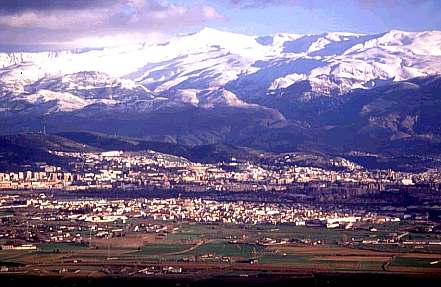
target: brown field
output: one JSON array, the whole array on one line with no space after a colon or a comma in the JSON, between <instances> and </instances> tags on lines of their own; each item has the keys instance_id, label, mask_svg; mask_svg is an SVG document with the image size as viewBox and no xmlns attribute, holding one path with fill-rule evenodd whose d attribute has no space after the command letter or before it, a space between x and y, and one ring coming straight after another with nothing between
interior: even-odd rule
<instances>
[{"instance_id":1,"label":"brown field","mask_svg":"<svg viewBox=\"0 0 441 287\"><path fill-rule=\"evenodd\" d=\"M416 273L429 273L440 274L440 269L438 268L431 268L425 267L422 271L422 268L417 267L397 266L389 266L387 269L387 271L392 272L397 272Z\"/></svg>"},{"instance_id":2,"label":"brown field","mask_svg":"<svg viewBox=\"0 0 441 287\"><path fill-rule=\"evenodd\" d=\"M332 256L330 255L341 256L393 256L393 253L374 251L343 247L319 246L274 246L269 248L269 250L274 251L280 253L294 254L298 255L302 254L303 255L327 255Z\"/></svg>"},{"instance_id":3,"label":"brown field","mask_svg":"<svg viewBox=\"0 0 441 287\"><path fill-rule=\"evenodd\" d=\"M94 239L91 241L91 245L100 247L105 248L109 247L112 248L136 248L141 247L149 243L153 243L157 240L154 234L142 234L138 235L130 235L123 237L115 237L108 239Z\"/></svg>"},{"instance_id":4,"label":"brown field","mask_svg":"<svg viewBox=\"0 0 441 287\"><path fill-rule=\"evenodd\" d=\"M321 261L327 261L346 262L344 261L351 262L355 261L360 262L364 261L373 262L386 262L392 258L393 257L378 256L380 257L372 256L323 256L319 257L312 257L312 260Z\"/></svg>"},{"instance_id":5,"label":"brown field","mask_svg":"<svg viewBox=\"0 0 441 287\"><path fill-rule=\"evenodd\" d=\"M441 254L427 253L398 253L394 255L396 255L402 257L422 258L427 258L435 260L441 259Z\"/></svg>"}]
</instances>

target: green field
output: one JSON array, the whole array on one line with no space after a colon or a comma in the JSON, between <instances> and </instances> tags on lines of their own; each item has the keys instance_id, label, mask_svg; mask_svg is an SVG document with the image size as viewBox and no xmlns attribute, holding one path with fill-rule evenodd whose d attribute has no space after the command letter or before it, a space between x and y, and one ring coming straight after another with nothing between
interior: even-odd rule
<instances>
[{"instance_id":1,"label":"green field","mask_svg":"<svg viewBox=\"0 0 441 287\"><path fill-rule=\"evenodd\" d=\"M223 241L219 241L215 242L210 242L202 245L193 250L186 254L191 255L199 255L211 254L221 256L238 257L249 258L258 252L261 248L253 244L233 244Z\"/></svg>"},{"instance_id":2,"label":"green field","mask_svg":"<svg viewBox=\"0 0 441 287\"><path fill-rule=\"evenodd\" d=\"M7 217L13 215L14 215L14 214L13 210L1 210L0 213L0 218L3 217Z\"/></svg>"},{"instance_id":3,"label":"green field","mask_svg":"<svg viewBox=\"0 0 441 287\"><path fill-rule=\"evenodd\" d=\"M391 262L391 266L404 266L408 267L429 268L441 268L441 256L437 258L422 258L408 257L404 257L396 256Z\"/></svg>"},{"instance_id":4,"label":"green field","mask_svg":"<svg viewBox=\"0 0 441 287\"><path fill-rule=\"evenodd\" d=\"M38 250L42 252L53 252L57 251L57 250L61 252L66 251L74 251L80 249L86 249L89 247L88 246L84 244L74 243L44 243L38 245Z\"/></svg>"},{"instance_id":5,"label":"green field","mask_svg":"<svg viewBox=\"0 0 441 287\"><path fill-rule=\"evenodd\" d=\"M137 253L137 255L144 256L161 255L166 254L177 253L182 252L190 248L195 245L189 244L150 244L152 245L147 245L143 246L141 250Z\"/></svg>"},{"instance_id":6,"label":"green field","mask_svg":"<svg viewBox=\"0 0 441 287\"><path fill-rule=\"evenodd\" d=\"M432 246L416 249L410 246L386 245L366 245L358 244L348 245L342 244L345 240L378 239L389 238L399 227L401 231L408 226L398 223L376 225L378 232L369 232L369 225L356 230L331 229L284 224L274 225L267 224L253 225L207 224L146 221L142 222L137 218L132 222L128 222L126 226L119 226L128 232L122 237L101 238L93 240L91 244L65 243L37 243L38 251L0 251L0 262L11 262L35 265L42 263L55 267L61 264L107 264L142 264L191 261L196 264L230 264L245 263L247 259L256 259L258 264L274 266L280 268L293 268L313 270L333 270L382 272L399 270L401 272L411 271L438 270L441 266L440 262L432 263L441 258L441 252ZM152 232L130 232L135 224L141 223L166 225L169 230L161 236ZM285 240L284 244L265 246L258 243L267 238L278 240ZM434 234L416 233L413 238L437 238ZM316 245L300 243L300 240L322 241ZM87 232L87 228L81 232Z\"/></svg>"}]
</instances>

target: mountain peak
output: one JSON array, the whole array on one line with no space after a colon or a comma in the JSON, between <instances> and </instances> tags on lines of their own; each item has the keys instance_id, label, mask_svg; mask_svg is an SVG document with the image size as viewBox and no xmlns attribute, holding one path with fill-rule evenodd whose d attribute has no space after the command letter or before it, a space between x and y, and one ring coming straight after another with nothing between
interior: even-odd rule
<instances>
[{"instance_id":1,"label":"mountain peak","mask_svg":"<svg viewBox=\"0 0 441 287\"><path fill-rule=\"evenodd\" d=\"M404 80L428 75L441 74L441 32L405 32L396 30L374 35L334 32L317 35L302 35L283 33L257 37L228 32L208 27L195 33L177 36L165 44L131 47L125 46L72 53L25 55L14 55L0 54L0 82L4 84L0 88L0 97L12 94L29 102L25 92L36 94L42 89L58 92L68 92L96 102L116 98L123 103L127 102L121 97L127 97L134 101L140 101L150 109L155 109L163 104L158 97L153 103L149 90L165 96L172 90L192 90L201 92L214 89L231 91L207 94L207 103L217 105L226 104L232 106L244 105L239 101L253 102L249 98L262 98L273 93L280 94L300 89L291 86L305 82L317 93L329 95L338 95L354 89L367 89L384 82ZM196 104L198 100L193 92L176 95L182 102Z\"/></svg>"},{"instance_id":2,"label":"mountain peak","mask_svg":"<svg viewBox=\"0 0 441 287\"><path fill-rule=\"evenodd\" d=\"M202 34L213 34L224 33L228 33L232 34L229 32L227 32L213 28L209 27L205 27L203 28L197 33Z\"/></svg>"},{"instance_id":3,"label":"mountain peak","mask_svg":"<svg viewBox=\"0 0 441 287\"><path fill-rule=\"evenodd\" d=\"M213 28L207 27L205 27L198 32L190 35L192 36L200 38L205 41L209 40L210 41L214 41L218 43L219 44L229 39L246 39L250 40L254 38L253 36L250 36L242 34L231 32L224 31Z\"/></svg>"}]
</instances>

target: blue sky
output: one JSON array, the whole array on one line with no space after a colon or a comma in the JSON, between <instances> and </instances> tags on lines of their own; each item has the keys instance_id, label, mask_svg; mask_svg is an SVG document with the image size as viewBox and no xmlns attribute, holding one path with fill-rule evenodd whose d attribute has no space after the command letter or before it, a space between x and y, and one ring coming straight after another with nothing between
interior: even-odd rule
<instances>
[{"instance_id":1,"label":"blue sky","mask_svg":"<svg viewBox=\"0 0 441 287\"><path fill-rule=\"evenodd\" d=\"M217 21L210 25L220 29L251 34L270 34L278 32L307 33L321 33L331 31L344 31L362 33L378 33L394 29L410 31L441 30L441 0L364 0L348 0L272 1L224 1L210 0L205 1L216 8L225 17L225 21ZM177 1L182 3L187 1Z\"/></svg>"},{"instance_id":2,"label":"blue sky","mask_svg":"<svg viewBox=\"0 0 441 287\"><path fill-rule=\"evenodd\" d=\"M394 29L410 31L441 30L441 0L220 0L59 0L0 0L0 48L16 50L39 47L88 47L113 45L119 43L164 41L177 33L197 31L204 27L216 28L221 30L256 35L264 35L282 32L305 34L322 33L332 31L340 31L362 33L379 33Z\"/></svg>"}]
</instances>

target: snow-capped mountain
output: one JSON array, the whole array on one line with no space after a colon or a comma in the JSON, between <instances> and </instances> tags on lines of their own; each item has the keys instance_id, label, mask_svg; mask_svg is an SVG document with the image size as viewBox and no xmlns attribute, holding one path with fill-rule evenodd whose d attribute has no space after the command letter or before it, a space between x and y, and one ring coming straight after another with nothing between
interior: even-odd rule
<instances>
[{"instance_id":1,"label":"snow-capped mountain","mask_svg":"<svg viewBox=\"0 0 441 287\"><path fill-rule=\"evenodd\" d=\"M108 48L36 53L0 53L0 117L5 124L0 127L2 133L40 129L42 116L46 122L53 118L52 128L58 130L81 128L148 138L192 144L223 142L259 145L250 135L265 135L272 139L280 138L285 146L294 146L286 137L309 137L313 128L323 128L317 120L323 114L340 109L347 98L343 96L360 90L367 91L416 78L425 78L441 74L441 31L417 32L392 31L373 35L334 32L317 35L278 34L265 36L249 36L206 28L196 33L176 36L166 43L154 44L122 45ZM414 113L408 117L417 123L420 118ZM378 124L384 119L367 119ZM33 118L33 125L29 125L29 118Z\"/></svg>"},{"instance_id":2,"label":"snow-capped mountain","mask_svg":"<svg viewBox=\"0 0 441 287\"><path fill-rule=\"evenodd\" d=\"M164 44L152 45L145 44L107 48L96 50L31 53L18 53L0 54L0 82L16 95L25 92L25 88L38 82L51 82L60 78L64 83L77 81L67 76L85 71L103 73L115 78L125 79L125 84L133 87L139 84L157 94L166 93L170 90L198 90L226 88L244 100L267 95L278 95L282 91L297 82L306 80L312 83L313 89L322 94L329 94L331 90L337 93L343 93L356 88L370 88L385 81L400 81L418 77L441 73L441 31L419 33L396 31L375 35L361 35L349 33L329 33L318 35L277 34L270 36L256 37L224 32L206 28L197 33L177 37ZM91 86L95 85L96 78L88 76L84 79Z\"/></svg>"}]
</instances>

